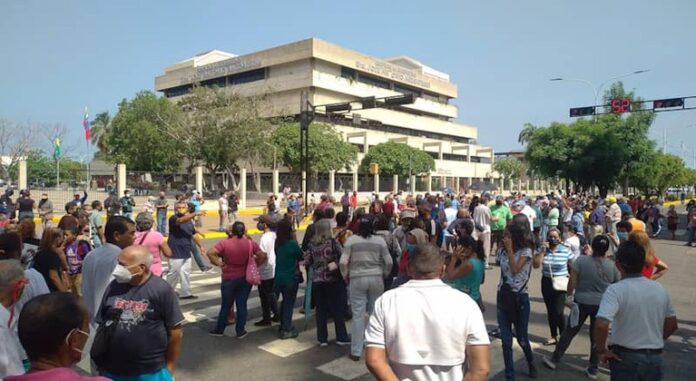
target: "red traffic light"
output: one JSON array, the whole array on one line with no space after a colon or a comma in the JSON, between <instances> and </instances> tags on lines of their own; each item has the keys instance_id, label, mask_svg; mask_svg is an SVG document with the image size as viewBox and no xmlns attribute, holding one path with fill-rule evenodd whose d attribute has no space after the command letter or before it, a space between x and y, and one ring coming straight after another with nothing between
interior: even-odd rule
<instances>
[{"instance_id":1,"label":"red traffic light","mask_svg":"<svg viewBox=\"0 0 696 381\"><path fill-rule=\"evenodd\" d=\"M684 98L673 98L669 99L653 100L653 109L670 108L679 107L683 107L684 105Z\"/></svg>"},{"instance_id":2,"label":"red traffic light","mask_svg":"<svg viewBox=\"0 0 696 381\"><path fill-rule=\"evenodd\" d=\"M611 102L612 111L619 114L623 113L630 112L631 100L628 98L621 98L619 99L613 99Z\"/></svg>"}]
</instances>

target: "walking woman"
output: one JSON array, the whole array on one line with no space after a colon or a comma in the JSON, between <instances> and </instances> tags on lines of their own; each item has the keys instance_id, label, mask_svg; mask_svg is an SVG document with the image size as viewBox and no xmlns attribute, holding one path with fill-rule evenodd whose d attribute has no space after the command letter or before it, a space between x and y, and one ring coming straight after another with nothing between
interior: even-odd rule
<instances>
[{"instance_id":1,"label":"walking woman","mask_svg":"<svg viewBox=\"0 0 696 381\"><path fill-rule=\"evenodd\" d=\"M297 337L298 333L292 323L292 315L297 295L299 285L302 281L302 275L300 271L299 263L304 255L298 243L293 237L293 231L291 222L285 218L278 222L276 236L275 246L276 262L274 286L275 293L282 295L282 302L280 308L280 339L287 339Z\"/></svg>"},{"instance_id":2,"label":"walking woman","mask_svg":"<svg viewBox=\"0 0 696 381\"><path fill-rule=\"evenodd\" d=\"M590 349L589 366L584 370L587 378L596 379L598 370L599 358L594 345L594 328L596 316L603 293L609 285L620 280L621 276L613 261L606 259L606 254L610 245L610 239L604 235L597 235L592 242L592 255L580 257L571 264L570 280L568 286L568 295L574 294L574 304L571 308L577 308L578 312L577 322L569 320L569 324L561 334L559 341L552 356L543 358L544 365L554 370L572 341L583 326L586 319L590 317Z\"/></svg>"},{"instance_id":3,"label":"walking woman","mask_svg":"<svg viewBox=\"0 0 696 381\"><path fill-rule=\"evenodd\" d=\"M642 274L645 277L652 280L656 280L663 276L669 269L666 263L661 260L655 253L655 251L651 244L650 239L647 233L643 231L632 231L629 235L629 240L638 243L645 251L645 263Z\"/></svg>"},{"instance_id":4,"label":"walking woman","mask_svg":"<svg viewBox=\"0 0 696 381\"><path fill-rule=\"evenodd\" d=\"M216 328L208 333L213 336L223 336L232 304L236 304L237 312L235 329L237 338L244 338L247 334L245 328L247 317L247 302L252 286L246 279L247 265L253 260L260 266L266 259L266 255L260 249L257 243L246 236L245 224L239 221L232 224L230 237L219 242L206 253L212 264L222 268L221 295L222 299L221 308L218 316Z\"/></svg>"},{"instance_id":5,"label":"walking woman","mask_svg":"<svg viewBox=\"0 0 696 381\"><path fill-rule=\"evenodd\" d=\"M541 289L547 312L547 318L550 331L550 337L545 343L545 345L556 345L558 336L565 328L564 312L564 308L567 292L567 283L569 275L568 268L568 263L574 257L569 248L561 243L561 232L556 228L550 228L548 235L548 241L544 243L543 254ZM537 262L535 268L540 264Z\"/></svg>"},{"instance_id":6,"label":"walking woman","mask_svg":"<svg viewBox=\"0 0 696 381\"><path fill-rule=\"evenodd\" d=\"M453 287L467 294L475 300L482 312L485 310L480 292L480 286L483 281L485 273L484 263L485 257L481 241L477 241L469 235L459 236L458 244L454 250L452 257L446 269L446 281Z\"/></svg>"},{"instance_id":7,"label":"walking woman","mask_svg":"<svg viewBox=\"0 0 696 381\"><path fill-rule=\"evenodd\" d=\"M359 218L358 233L347 239L339 265L343 277L349 285L349 295L353 318L351 351L350 358L355 361L359 361L363 350L366 312L371 314L375 301L384 291L383 279L390 275L392 264L392 259L386 243L383 238L374 234L374 216L366 214Z\"/></svg>"},{"instance_id":8,"label":"walking woman","mask_svg":"<svg viewBox=\"0 0 696 381\"><path fill-rule=\"evenodd\" d=\"M498 259L500 263L501 275L496 298L497 306L497 318L503 350L506 380L515 380L512 344L513 334L512 328L514 324L517 341L523 350L529 369L529 375L532 379L537 377L537 372L531 347L528 337L528 327L530 311L530 306L528 292L528 284L532 270L533 254L535 243L528 219L524 214L517 214L506 228L503 240L504 250L498 251Z\"/></svg>"},{"instance_id":9,"label":"walking woman","mask_svg":"<svg viewBox=\"0 0 696 381\"><path fill-rule=\"evenodd\" d=\"M313 285L313 292L316 310L317 339L321 347L328 345L328 338L327 323L329 315L333 317L336 335L336 344L342 346L349 345L350 341L345 324L344 308L346 303L343 280L341 277L338 265L341 254L341 245L336 239L332 238L331 226L329 220L319 220L315 225L315 233L310 242L309 247L304 257L305 265L310 266L314 269L312 281Z\"/></svg>"}]
</instances>

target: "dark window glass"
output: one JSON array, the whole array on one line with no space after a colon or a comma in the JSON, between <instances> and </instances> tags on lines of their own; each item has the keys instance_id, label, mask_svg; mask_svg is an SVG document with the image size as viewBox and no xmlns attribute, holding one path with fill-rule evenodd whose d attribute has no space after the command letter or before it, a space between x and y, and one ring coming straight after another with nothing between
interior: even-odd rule
<instances>
[{"instance_id":1,"label":"dark window glass","mask_svg":"<svg viewBox=\"0 0 696 381\"><path fill-rule=\"evenodd\" d=\"M398 84L394 84L394 90L403 94L411 94L415 96L413 97L419 97L422 95L421 94L420 90L404 86Z\"/></svg>"},{"instance_id":2,"label":"dark window glass","mask_svg":"<svg viewBox=\"0 0 696 381\"><path fill-rule=\"evenodd\" d=\"M266 79L266 68L262 68L237 74L231 75L227 77L228 85L235 85L257 81Z\"/></svg>"},{"instance_id":3,"label":"dark window glass","mask_svg":"<svg viewBox=\"0 0 696 381\"><path fill-rule=\"evenodd\" d=\"M378 87L386 89L390 89L390 82L376 77L368 76L369 75L359 74L361 75L357 78L359 82Z\"/></svg>"},{"instance_id":4,"label":"dark window glass","mask_svg":"<svg viewBox=\"0 0 696 381\"><path fill-rule=\"evenodd\" d=\"M356 71L353 69L345 67L341 67L341 77L349 79L355 79L356 77Z\"/></svg>"},{"instance_id":5,"label":"dark window glass","mask_svg":"<svg viewBox=\"0 0 696 381\"><path fill-rule=\"evenodd\" d=\"M191 90L192 89L192 85L182 85L184 86L180 86L164 90L164 95L169 98L174 97L180 96L188 94Z\"/></svg>"}]
</instances>

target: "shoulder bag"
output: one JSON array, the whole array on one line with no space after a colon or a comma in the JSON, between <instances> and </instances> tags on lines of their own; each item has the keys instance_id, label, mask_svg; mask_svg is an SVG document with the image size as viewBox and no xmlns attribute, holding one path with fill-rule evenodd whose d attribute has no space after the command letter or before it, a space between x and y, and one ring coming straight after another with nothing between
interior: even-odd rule
<instances>
[{"instance_id":1,"label":"shoulder bag","mask_svg":"<svg viewBox=\"0 0 696 381\"><path fill-rule=\"evenodd\" d=\"M261 278L259 270L252 251L253 248L250 240L248 240L249 251L248 256L248 260L246 270L246 281L253 286L257 286L261 284Z\"/></svg>"},{"instance_id":2,"label":"shoulder bag","mask_svg":"<svg viewBox=\"0 0 696 381\"><path fill-rule=\"evenodd\" d=\"M122 309L111 309L105 320L98 326L90 352L90 357L98 367L102 367L105 363L108 357L112 339L119 324L121 315L123 311Z\"/></svg>"}]
</instances>

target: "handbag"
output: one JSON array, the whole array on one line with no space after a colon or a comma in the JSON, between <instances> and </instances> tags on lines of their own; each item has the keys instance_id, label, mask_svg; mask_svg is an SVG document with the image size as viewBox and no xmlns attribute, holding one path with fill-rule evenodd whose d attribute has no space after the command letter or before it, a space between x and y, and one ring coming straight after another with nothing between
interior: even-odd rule
<instances>
[{"instance_id":1,"label":"handbag","mask_svg":"<svg viewBox=\"0 0 696 381\"><path fill-rule=\"evenodd\" d=\"M261 284L261 278L260 273L252 252L252 245L249 239L249 249L248 260L246 270L246 281L253 286L257 286Z\"/></svg>"},{"instance_id":2,"label":"handbag","mask_svg":"<svg viewBox=\"0 0 696 381\"><path fill-rule=\"evenodd\" d=\"M90 356L97 366L102 367L108 357L112 339L118 326L123 309L111 309L106 319L98 326L90 352Z\"/></svg>"},{"instance_id":3,"label":"handbag","mask_svg":"<svg viewBox=\"0 0 696 381\"><path fill-rule=\"evenodd\" d=\"M569 277L567 276L555 276L553 275L551 263L549 263L549 269L552 281L552 288L556 291L563 292L567 292L568 285L569 281Z\"/></svg>"},{"instance_id":4,"label":"handbag","mask_svg":"<svg viewBox=\"0 0 696 381\"><path fill-rule=\"evenodd\" d=\"M503 280L498 296L498 304L503 312L511 322L517 322L519 317L520 309L519 292L514 292L511 287L507 282L507 280L501 268L501 277ZM527 280L520 288L520 291L524 289L528 283L531 275L531 265L530 267Z\"/></svg>"}]
</instances>

